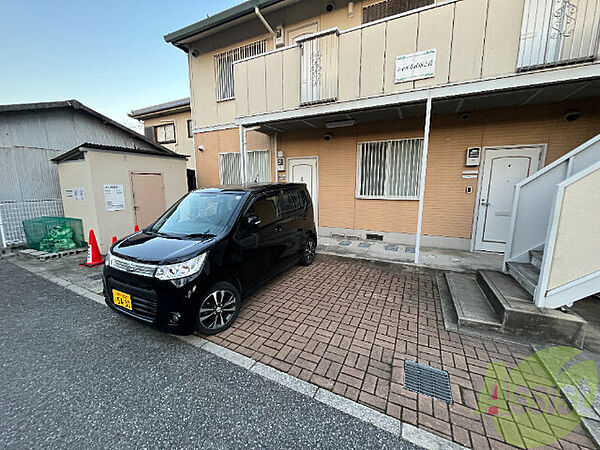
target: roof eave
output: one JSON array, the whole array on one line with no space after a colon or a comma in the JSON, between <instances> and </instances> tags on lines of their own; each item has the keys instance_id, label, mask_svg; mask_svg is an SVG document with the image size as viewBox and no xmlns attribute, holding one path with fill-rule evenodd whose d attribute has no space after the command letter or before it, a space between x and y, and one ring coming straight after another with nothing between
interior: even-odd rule
<instances>
[{"instance_id":1,"label":"roof eave","mask_svg":"<svg viewBox=\"0 0 600 450\"><path fill-rule=\"evenodd\" d=\"M226 24L237 19L253 14L255 7L262 8L266 8L286 0L249 0L233 7L190 25L163 36L165 41L187 52L186 46L182 45L182 41L212 29Z\"/></svg>"}]
</instances>

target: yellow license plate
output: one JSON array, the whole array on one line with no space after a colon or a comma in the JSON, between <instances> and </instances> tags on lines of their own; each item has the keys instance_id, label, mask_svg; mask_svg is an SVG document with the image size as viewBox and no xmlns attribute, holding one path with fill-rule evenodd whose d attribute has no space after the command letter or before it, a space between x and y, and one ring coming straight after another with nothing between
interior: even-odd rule
<instances>
[{"instance_id":1,"label":"yellow license plate","mask_svg":"<svg viewBox=\"0 0 600 450\"><path fill-rule=\"evenodd\" d=\"M113 294L113 303L129 310L132 310L132 307L131 296L128 294L114 289L112 290Z\"/></svg>"}]
</instances>

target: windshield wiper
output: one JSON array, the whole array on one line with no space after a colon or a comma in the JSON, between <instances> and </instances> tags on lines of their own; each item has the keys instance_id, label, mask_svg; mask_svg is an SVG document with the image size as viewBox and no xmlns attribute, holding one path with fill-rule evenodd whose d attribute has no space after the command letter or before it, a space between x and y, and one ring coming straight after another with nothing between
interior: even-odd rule
<instances>
[{"instance_id":1,"label":"windshield wiper","mask_svg":"<svg viewBox=\"0 0 600 450\"><path fill-rule=\"evenodd\" d=\"M190 238L207 237L213 237L217 235L210 233L195 233L191 234L185 235L186 238Z\"/></svg>"}]
</instances>

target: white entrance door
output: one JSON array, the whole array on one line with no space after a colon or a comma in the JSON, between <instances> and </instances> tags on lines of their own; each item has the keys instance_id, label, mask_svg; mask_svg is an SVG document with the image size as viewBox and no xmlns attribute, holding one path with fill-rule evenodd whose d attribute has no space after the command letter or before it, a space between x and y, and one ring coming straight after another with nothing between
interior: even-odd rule
<instances>
[{"instance_id":1,"label":"white entrance door","mask_svg":"<svg viewBox=\"0 0 600 450\"><path fill-rule=\"evenodd\" d=\"M510 224L515 185L538 170L543 146L524 146L522 147L492 148L484 148L483 162L480 168L481 173L478 209L474 249L478 250L500 252L504 251Z\"/></svg>"},{"instance_id":2,"label":"white entrance door","mask_svg":"<svg viewBox=\"0 0 600 450\"><path fill-rule=\"evenodd\" d=\"M318 162L317 157L306 157L304 158L288 158L287 174L288 178L287 181L291 183L302 183L306 184L309 193L312 199L315 218L315 225L318 226Z\"/></svg>"}]
</instances>

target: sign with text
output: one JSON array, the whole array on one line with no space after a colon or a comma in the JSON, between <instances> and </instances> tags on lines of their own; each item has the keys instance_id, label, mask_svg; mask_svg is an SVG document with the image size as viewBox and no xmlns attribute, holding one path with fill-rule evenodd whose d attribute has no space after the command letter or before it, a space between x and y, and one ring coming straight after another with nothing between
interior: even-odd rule
<instances>
[{"instance_id":1,"label":"sign with text","mask_svg":"<svg viewBox=\"0 0 600 450\"><path fill-rule=\"evenodd\" d=\"M396 57L395 83L399 83L429 78L435 76L436 49L432 49L400 56Z\"/></svg>"},{"instance_id":2,"label":"sign with text","mask_svg":"<svg viewBox=\"0 0 600 450\"><path fill-rule=\"evenodd\" d=\"M105 205L106 211L119 211L125 209L125 199L123 185L119 184L110 184L104 185L104 189Z\"/></svg>"}]
</instances>

